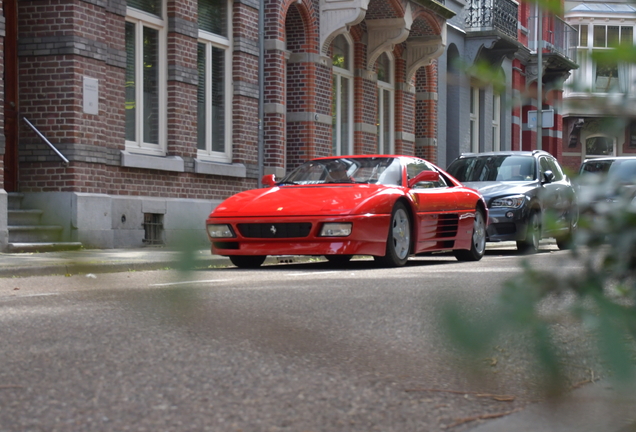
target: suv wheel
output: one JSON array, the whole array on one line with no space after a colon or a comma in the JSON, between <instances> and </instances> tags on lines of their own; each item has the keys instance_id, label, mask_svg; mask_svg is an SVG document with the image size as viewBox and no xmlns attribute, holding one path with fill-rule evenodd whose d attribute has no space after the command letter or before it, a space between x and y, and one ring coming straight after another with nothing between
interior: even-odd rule
<instances>
[{"instance_id":1,"label":"suv wheel","mask_svg":"<svg viewBox=\"0 0 636 432\"><path fill-rule=\"evenodd\" d=\"M538 211L533 211L530 216L528 222L526 236L525 240L517 241L517 250L522 253L526 254L530 254L537 253L539 249L539 242L541 238L541 227L539 215Z\"/></svg>"}]
</instances>

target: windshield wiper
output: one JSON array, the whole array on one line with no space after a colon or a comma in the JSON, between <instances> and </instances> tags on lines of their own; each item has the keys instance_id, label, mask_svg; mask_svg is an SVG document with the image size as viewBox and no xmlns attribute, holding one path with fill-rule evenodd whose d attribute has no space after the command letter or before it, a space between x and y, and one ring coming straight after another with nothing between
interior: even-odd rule
<instances>
[{"instance_id":1,"label":"windshield wiper","mask_svg":"<svg viewBox=\"0 0 636 432\"><path fill-rule=\"evenodd\" d=\"M284 180L275 184L278 186L287 185L298 185L298 183L291 181L287 181Z\"/></svg>"},{"instance_id":2,"label":"windshield wiper","mask_svg":"<svg viewBox=\"0 0 636 432\"><path fill-rule=\"evenodd\" d=\"M356 183L355 181L349 180L339 180L335 181L328 181L324 183L326 184L349 184Z\"/></svg>"}]
</instances>

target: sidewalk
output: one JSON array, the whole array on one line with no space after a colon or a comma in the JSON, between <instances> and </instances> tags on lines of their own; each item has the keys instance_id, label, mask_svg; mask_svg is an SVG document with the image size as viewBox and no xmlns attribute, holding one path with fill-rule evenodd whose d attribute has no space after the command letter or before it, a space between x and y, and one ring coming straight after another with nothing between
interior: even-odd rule
<instances>
[{"instance_id":1,"label":"sidewalk","mask_svg":"<svg viewBox=\"0 0 636 432\"><path fill-rule=\"evenodd\" d=\"M621 391L607 381L601 380L576 389L557 401L547 401L530 405L521 411L485 423L467 430L466 432L636 432L636 385L628 385Z\"/></svg>"},{"instance_id":2,"label":"sidewalk","mask_svg":"<svg viewBox=\"0 0 636 432\"><path fill-rule=\"evenodd\" d=\"M99 273L156 270L177 267L184 259L184 253L161 247L144 247L146 248L128 249L80 250L34 253L0 253L0 277L19 277L53 275ZM195 250L192 259L196 268L201 268L232 265L227 257L213 256L209 249Z\"/></svg>"}]
</instances>

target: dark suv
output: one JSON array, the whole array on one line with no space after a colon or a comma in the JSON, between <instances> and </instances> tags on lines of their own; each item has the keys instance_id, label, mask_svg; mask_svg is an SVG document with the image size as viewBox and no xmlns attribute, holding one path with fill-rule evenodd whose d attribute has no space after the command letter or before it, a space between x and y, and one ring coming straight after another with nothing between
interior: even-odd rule
<instances>
[{"instance_id":1,"label":"dark suv","mask_svg":"<svg viewBox=\"0 0 636 432\"><path fill-rule=\"evenodd\" d=\"M575 190L556 159L546 151L508 151L470 154L463 154L449 165L447 171L466 186L476 189L484 196L489 208L489 223L487 231L487 241L493 242L508 241L516 241L518 251L525 253L537 252L540 238L555 237L559 248L564 249L568 247L578 221L578 214Z\"/></svg>"}]
</instances>

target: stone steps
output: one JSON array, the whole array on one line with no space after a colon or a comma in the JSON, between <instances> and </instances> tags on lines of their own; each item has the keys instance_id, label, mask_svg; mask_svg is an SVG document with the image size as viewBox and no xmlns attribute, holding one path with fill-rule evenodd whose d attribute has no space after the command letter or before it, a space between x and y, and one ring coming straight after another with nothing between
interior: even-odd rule
<instances>
[{"instance_id":1,"label":"stone steps","mask_svg":"<svg viewBox=\"0 0 636 432\"><path fill-rule=\"evenodd\" d=\"M8 239L7 252L41 252L57 250L70 250L82 248L82 244L78 242L67 242L62 240L63 227L58 225L46 225L41 223L43 211L38 209L22 209L22 201L25 195L21 193L8 193Z\"/></svg>"}]
</instances>

